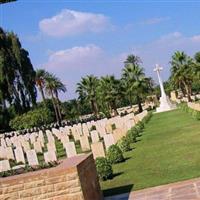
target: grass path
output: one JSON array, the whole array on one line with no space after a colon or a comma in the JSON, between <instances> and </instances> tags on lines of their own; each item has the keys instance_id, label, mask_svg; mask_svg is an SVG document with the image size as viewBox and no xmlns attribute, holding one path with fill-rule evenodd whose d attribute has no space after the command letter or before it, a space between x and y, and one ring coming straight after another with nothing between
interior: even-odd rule
<instances>
[{"instance_id":1,"label":"grass path","mask_svg":"<svg viewBox=\"0 0 200 200\"><path fill-rule=\"evenodd\" d=\"M132 151L125 153L126 162L118 164L113 166L114 172L116 175L113 179L100 183L105 195L109 195L127 192L131 190L136 190L145 188L169 183L192 178L196 177L200 177L200 122L192 118L189 114L185 113L180 110L174 110L174 111L156 114L152 118L145 128L144 132L137 143L133 147Z\"/></svg>"}]
</instances>

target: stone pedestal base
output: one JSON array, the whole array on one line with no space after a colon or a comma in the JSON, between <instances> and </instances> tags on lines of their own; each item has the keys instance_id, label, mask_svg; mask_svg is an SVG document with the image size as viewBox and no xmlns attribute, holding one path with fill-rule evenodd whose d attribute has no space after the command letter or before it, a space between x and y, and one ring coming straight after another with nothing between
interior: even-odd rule
<instances>
[{"instance_id":1,"label":"stone pedestal base","mask_svg":"<svg viewBox=\"0 0 200 200\"><path fill-rule=\"evenodd\" d=\"M163 96L161 97L160 98L160 105L156 110L156 112L162 112L169 111L175 109L176 109L176 105L171 103L171 102L168 96Z\"/></svg>"}]
</instances>

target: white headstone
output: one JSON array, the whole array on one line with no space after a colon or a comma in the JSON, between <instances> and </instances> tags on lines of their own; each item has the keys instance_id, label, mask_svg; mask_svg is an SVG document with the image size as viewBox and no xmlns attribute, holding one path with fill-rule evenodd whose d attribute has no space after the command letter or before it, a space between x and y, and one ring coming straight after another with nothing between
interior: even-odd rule
<instances>
[{"instance_id":1,"label":"white headstone","mask_svg":"<svg viewBox=\"0 0 200 200\"><path fill-rule=\"evenodd\" d=\"M90 146L88 138L88 136L84 135L85 136L81 136L80 139L80 143L82 151L86 151L90 150Z\"/></svg>"},{"instance_id":2,"label":"white headstone","mask_svg":"<svg viewBox=\"0 0 200 200\"><path fill-rule=\"evenodd\" d=\"M56 147L54 142L49 142L51 143L47 143L47 147L48 151L51 151L52 150L56 152Z\"/></svg>"},{"instance_id":3,"label":"white headstone","mask_svg":"<svg viewBox=\"0 0 200 200\"><path fill-rule=\"evenodd\" d=\"M115 144L113 135L111 134L106 134L108 135L104 135L104 142L107 150L111 145Z\"/></svg>"},{"instance_id":4,"label":"white headstone","mask_svg":"<svg viewBox=\"0 0 200 200\"><path fill-rule=\"evenodd\" d=\"M0 162L0 172L2 172L7 171L11 169L10 166L9 161L7 160L3 160L1 161Z\"/></svg>"},{"instance_id":5,"label":"white headstone","mask_svg":"<svg viewBox=\"0 0 200 200\"><path fill-rule=\"evenodd\" d=\"M57 157L56 156L55 151L51 150L52 151L45 152L44 155L45 162L48 163L53 161L57 161Z\"/></svg>"},{"instance_id":6,"label":"white headstone","mask_svg":"<svg viewBox=\"0 0 200 200\"><path fill-rule=\"evenodd\" d=\"M94 159L96 159L98 157L105 157L105 153L103 143L102 142L99 142L91 144L91 147Z\"/></svg>"},{"instance_id":7,"label":"white headstone","mask_svg":"<svg viewBox=\"0 0 200 200\"><path fill-rule=\"evenodd\" d=\"M90 132L92 143L94 143L99 142L99 135L97 131L95 130Z\"/></svg>"},{"instance_id":8,"label":"white headstone","mask_svg":"<svg viewBox=\"0 0 200 200\"><path fill-rule=\"evenodd\" d=\"M7 147L6 149L5 147L6 155L7 159L9 160L10 159L14 160L15 159L14 156L12 147Z\"/></svg>"},{"instance_id":9,"label":"white headstone","mask_svg":"<svg viewBox=\"0 0 200 200\"><path fill-rule=\"evenodd\" d=\"M30 166L39 165L39 164L36 152L35 150L30 150L26 152L26 156L27 156L28 163Z\"/></svg>"},{"instance_id":10,"label":"white headstone","mask_svg":"<svg viewBox=\"0 0 200 200\"><path fill-rule=\"evenodd\" d=\"M77 154L74 142L69 142L67 143L66 143L64 147L65 147L66 151L67 157L72 157L76 155L77 155Z\"/></svg>"},{"instance_id":11,"label":"white headstone","mask_svg":"<svg viewBox=\"0 0 200 200\"><path fill-rule=\"evenodd\" d=\"M23 151L21 147L17 147L14 151L15 157L17 162L20 162L25 163L25 160Z\"/></svg>"},{"instance_id":12,"label":"white headstone","mask_svg":"<svg viewBox=\"0 0 200 200\"><path fill-rule=\"evenodd\" d=\"M40 141L36 141L33 145L36 152L37 153L42 153L43 152L42 149Z\"/></svg>"}]
</instances>

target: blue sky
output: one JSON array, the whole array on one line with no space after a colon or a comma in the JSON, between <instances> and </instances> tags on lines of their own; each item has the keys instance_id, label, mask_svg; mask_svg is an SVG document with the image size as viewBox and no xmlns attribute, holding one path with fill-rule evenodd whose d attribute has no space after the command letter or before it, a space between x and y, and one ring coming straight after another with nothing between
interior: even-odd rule
<instances>
[{"instance_id":1,"label":"blue sky","mask_svg":"<svg viewBox=\"0 0 200 200\"><path fill-rule=\"evenodd\" d=\"M141 57L146 74L156 79L153 68L157 62L164 67L162 74L164 80L168 79L170 66L169 63L171 56L175 50L184 51L193 57L195 52L200 51L200 3L193 1L176 2L170 1L121 1L103 0L79 1L45 0L41 1L37 0L18 0L17 2L1 5L0 16L0 25L5 29L9 31L14 31L19 37L23 47L29 51L32 62L35 68L44 68L56 74L67 86L68 92L62 95L62 100L69 99L76 97L75 91L76 83L80 81L81 77L89 74L93 74L99 76L109 74L113 74L120 78L121 71L123 67L123 62L128 54L132 53Z\"/></svg>"}]
</instances>

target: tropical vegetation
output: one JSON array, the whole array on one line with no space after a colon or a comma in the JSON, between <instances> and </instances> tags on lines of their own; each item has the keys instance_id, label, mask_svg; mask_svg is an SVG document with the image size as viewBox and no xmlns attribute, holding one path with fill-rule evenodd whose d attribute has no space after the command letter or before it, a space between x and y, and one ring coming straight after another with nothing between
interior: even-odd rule
<instances>
[{"instance_id":1,"label":"tropical vegetation","mask_svg":"<svg viewBox=\"0 0 200 200\"><path fill-rule=\"evenodd\" d=\"M31 63L28 52L22 46L17 35L12 32L6 32L1 27L0 32L0 131L9 130L17 126L13 124L21 116L25 116L27 112L34 112L41 108L47 110L52 115L51 120L45 118L45 122L56 122L61 123L62 119L76 121L84 118L85 115L88 119L104 117L109 117L118 115L117 108L127 106L138 105L138 112L143 112L142 103L146 100L147 96L155 95L159 98L160 94L159 86L154 83L151 77L146 76L143 66L141 58L135 55L128 55L121 73L121 77L117 78L113 75L108 75L100 77L89 75L82 77L79 83L77 83L76 93L78 94L78 98L69 100L61 103L59 96L60 92L65 93L67 90L65 84L54 74L43 69L35 69ZM166 92L169 96L171 90L181 91L183 95L191 101L192 93L199 92L200 86L200 52L197 52L192 58L185 53L177 51L173 54L170 62L171 68L171 76L164 84ZM41 102L37 102L38 92L41 97ZM37 126L41 124L32 123ZM29 127L28 123L25 127Z\"/></svg>"}]
</instances>

